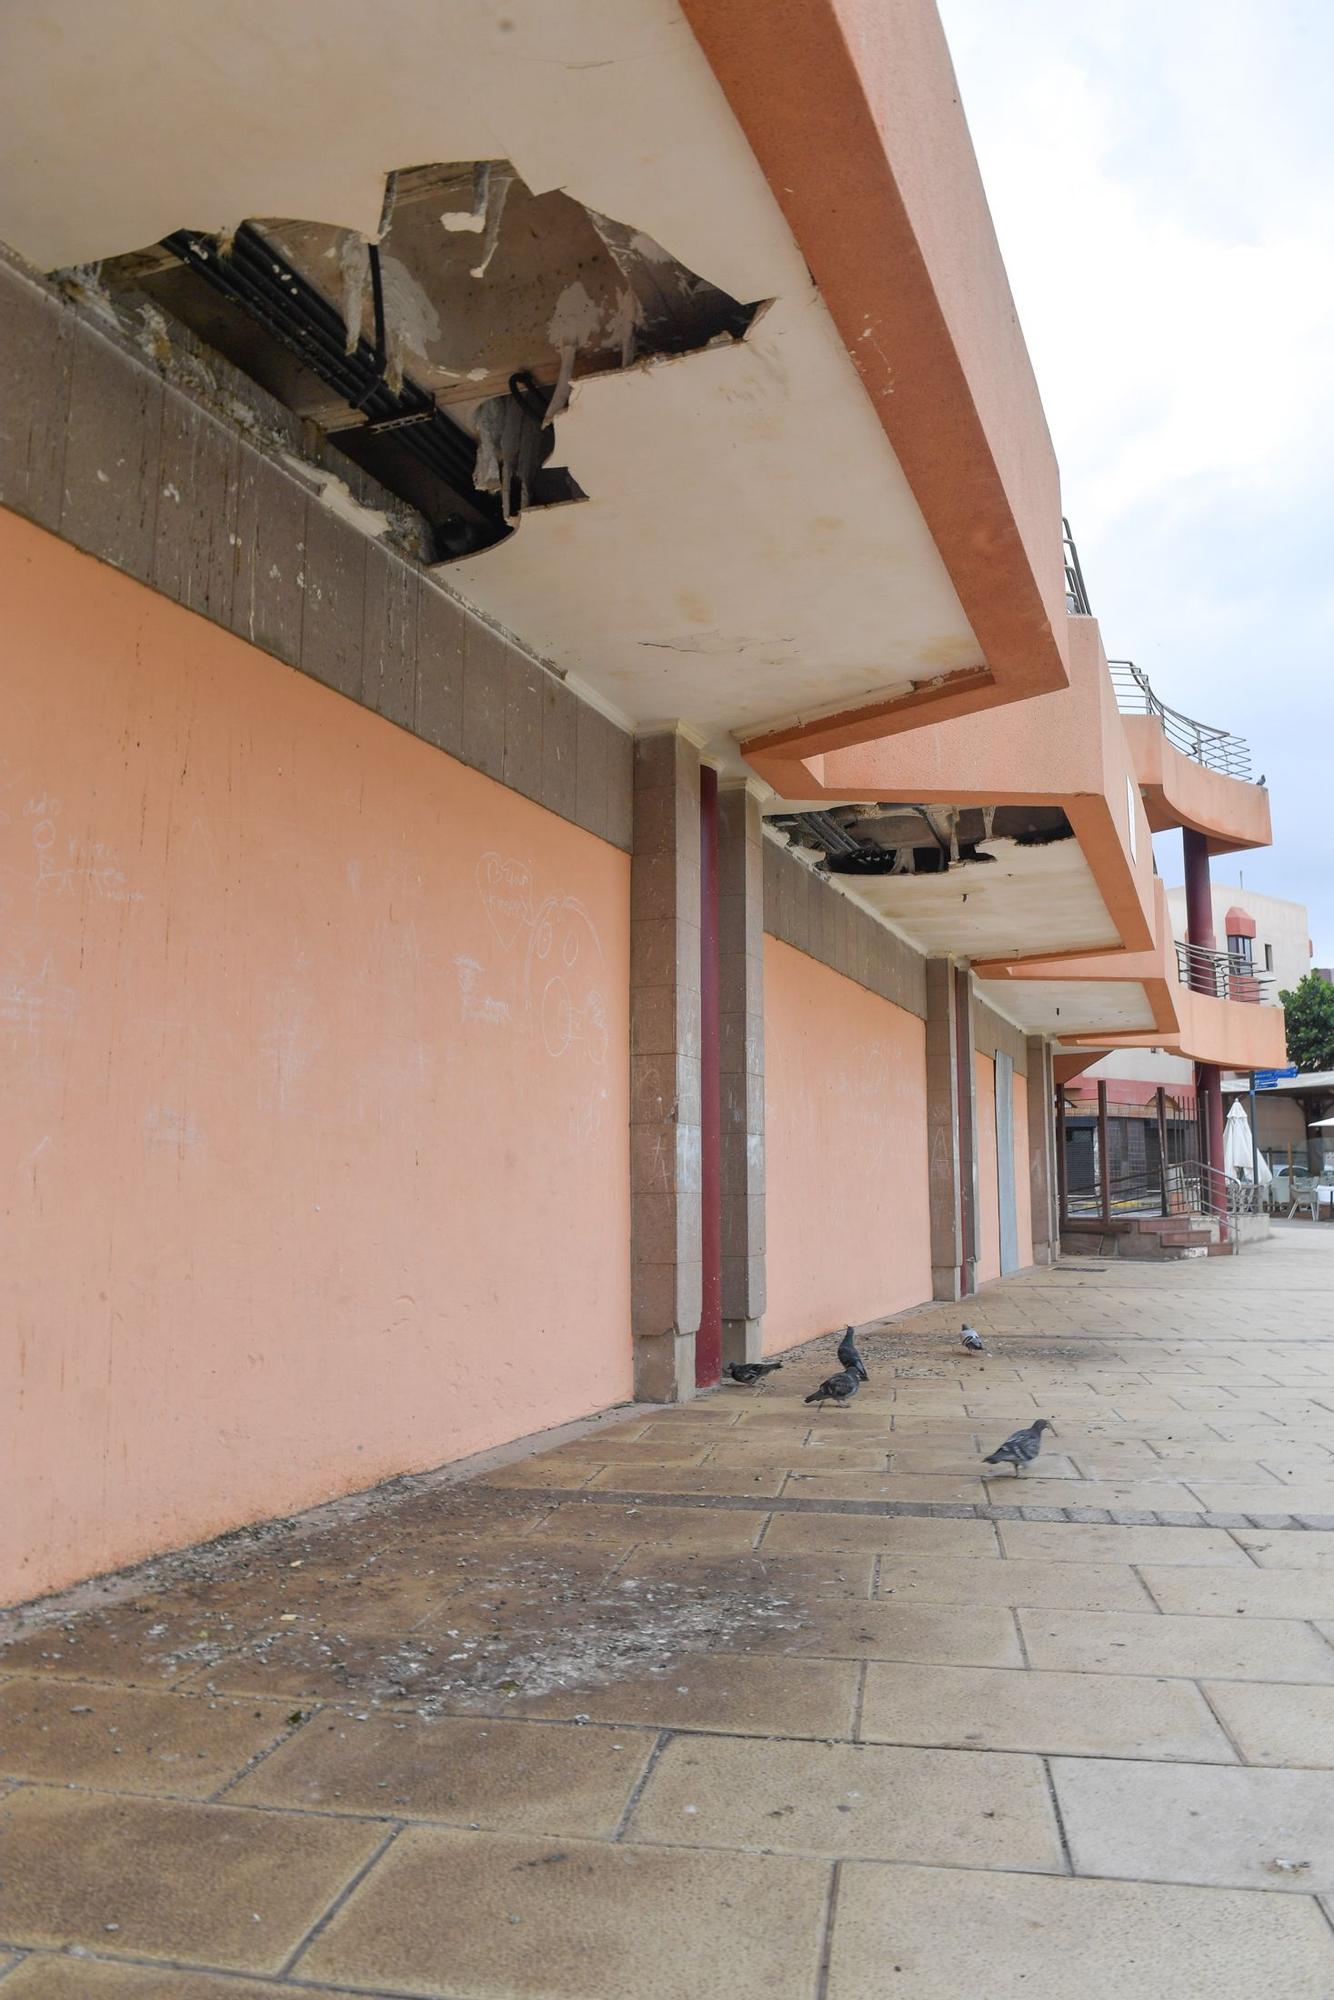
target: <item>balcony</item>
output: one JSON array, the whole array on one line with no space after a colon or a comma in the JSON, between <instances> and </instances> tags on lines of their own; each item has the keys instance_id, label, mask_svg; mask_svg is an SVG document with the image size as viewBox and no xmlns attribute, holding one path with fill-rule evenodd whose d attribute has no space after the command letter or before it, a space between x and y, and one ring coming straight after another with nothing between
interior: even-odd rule
<instances>
[{"instance_id":1,"label":"balcony","mask_svg":"<svg viewBox=\"0 0 1334 2000\"><path fill-rule=\"evenodd\" d=\"M1190 717L1162 702L1141 670L1126 660L1108 662L1112 683L1150 827L1154 833L1186 827L1205 836L1214 855L1271 844L1271 829L1268 794L1262 785L1251 782L1252 752L1244 738Z\"/></svg>"},{"instance_id":2,"label":"balcony","mask_svg":"<svg viewBox=\"0 0 1334 2000\"><path fill-rule=\"evenodd\" d=\"M1193 719L1163 703L1154 691L1146 675L1130 661L1109 660L1109 667L1120 712L1125 715L1146 715L1158 717L1165 740L1177 751L1217 774L1251 783L1252 763L1250 746L1243 738Z\"/></svg>"},{"instance_id":3,"label":"balcony","mask_svg":"<svg viewBox=\"0 0 1334 2000\"><path fill-rule=\"evenodd\" d=\"M1252 961L1242 955L1203 948L1178 939L1174 941L1179 982L1195 992L1206 994L1220 1000L1254 1004L1269 1001L1273 981L1270 976L1256 973Z\"/></svg>"}]
</instances>

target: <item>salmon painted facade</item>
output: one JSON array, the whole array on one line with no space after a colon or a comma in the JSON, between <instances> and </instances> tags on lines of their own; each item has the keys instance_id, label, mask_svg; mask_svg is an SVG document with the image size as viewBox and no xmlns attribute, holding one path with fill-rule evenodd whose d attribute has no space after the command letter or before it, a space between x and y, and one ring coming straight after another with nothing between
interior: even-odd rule
<instances>
[{"instance_id":1,"label":"salmon painted facade","mask_svg":"<svg viewBox=\"0 0 1334 2000\"><path fill-rule=\"evenodd\" d=\"M627 1401L676 1402L713 1390L723 1369L1047 1262L1090 1221L1067 1185L1062 1087L1109 1053L1157 1048L1192 1066L1180 1142L1157 1187L1115 1191L1091 1144L1095 1216L1109 1244L1173 1187L1192 1233L1237 1233L1221 1148L1222 1073L1283 1063L1282 1017L1212 919L1210 860L1269 842L1269 802L1236 738L1181 717L1103 643L1062 516L1058 471L932 0L632 1L481 10L407 0L415 53L386 93L366 92L364 14L333 0L312 36L242 0L179 16L50 0L44 34L16 25L5 73L0 208L0 561L6 730L0 746L0 1272L0 1603L26 1600L144 1557L484 1451ZM1154 877L1152 835L1182 832L1185 924ZM218 77L246 73L244 144ZM146 63L154 79L152 148L139 130Z\"/></svg>"}]
</instances>

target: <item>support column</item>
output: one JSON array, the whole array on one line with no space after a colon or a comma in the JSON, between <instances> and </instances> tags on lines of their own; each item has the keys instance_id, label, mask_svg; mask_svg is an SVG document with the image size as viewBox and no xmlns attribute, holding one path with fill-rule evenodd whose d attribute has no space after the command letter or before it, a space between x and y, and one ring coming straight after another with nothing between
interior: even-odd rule
<instances>
[{"instance_id":1,"label":"support column","mask_svg":"<svg viewBox=\"0 0 1334 2000\"><path fill-rule=\"evenodd\" d=\"M762 788L753 780L723 781L719 793L718 826L722 1228L722 1364L761 1358L761 1319L766 1306L764 1103L764 957Z\"/></svg>"},{"instance_id":2,"label":"support column","mask_svg":"<svg viewBox=\"0 0 1334 2000\"><path fill-rule=\"evenodd\" d=\"M973 1237L973 1050L969 977L946 958L930 958L926 965L926 1058L929 1220L934 1300L952 1301L974 1290L975 1252Z\"/></svg>"},{"instance_id":3,"label":"support column","mask_svg":"<svg viewBox=\"0 0 1334 2000\"><path fill-rule=\"evenodd\" d=\"M1216 950L1211 893L1209 849L1207 837L1187 827L1182 832L1188 943L1208 951ZM1223 1118L1220 1068L1216 1065L1196 1063L1195 1079L1207 1165L1221 1172L1223 1166ZM1214 979L1192 968L1190 983L1211 994L1216 990Z\"/></svg>"},{"instance_id":4,"label":"support column","mask_svg":"<svg viewBox=\"0 0 1334 2000\"><path fill-rule=\"evenodd\" d=\"M1026 1040L1030 1191L1034 1264L1052 1264L1059 1251L1059 1236L1057 1222L1054 1111L1054 1085L1049 1044L1042 1036L1030 1036Z\"/></svg>"},{"instance_id":5,"label":"support column","mask_svg":"<svg viewBox=\"0 0 1334 2000\"><path fill-rule=\"evenodd\" d=\"M700 761L697 745L678 729L638 738L635 745L631 893L630 1029L631 1035L631 1266L635 1396L654 1401L688 1400L695 1392L695 1339L701 1316L701 1246Z\"/></svg>"}]
</instances>

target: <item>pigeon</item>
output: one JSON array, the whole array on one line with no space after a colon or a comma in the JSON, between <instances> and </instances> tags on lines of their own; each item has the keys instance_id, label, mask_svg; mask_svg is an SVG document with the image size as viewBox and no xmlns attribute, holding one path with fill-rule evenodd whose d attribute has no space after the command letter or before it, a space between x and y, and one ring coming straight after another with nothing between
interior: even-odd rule
<instances>
[{"instance_id":1,"label":"pigeon","mask_svg":"<svg viewBox=\"0 0 1334 2000\"><path fill-rule=\"evenodd\" d=\"M804 1399L807 1404L830 1402L845 1405L857 1392L860 1385L860 1378L853 1368L849 1367L826 1379L815 1392Z\"/></svg>"},{"instance_id":2,"label":"pigeon","mask_svg":"<svg viewBox=\"0 0 1334 2000\"><path fill-rule=\"evenodd\" d=\"M1023 1467L1036 1459L1040 1452L1043 1431L1054 1428L1048 1419L1038 1419L1032 1426L1018 1431L1006 1439L994 1452L984 1459L984 1463L992 1465L1010 1462L1017 1477Z\"/></svg>"},{"instance_id":3,"label":"pigeon","mask_svg":"<svg viewBox=\"0 0 1334 2000\"><path fill-rule=\"evenodd\" d=\"M969 1325L965 1324L962 1329L962 1343L964 1347L973 1352L985 1352L983 1340L976 1330Z\"/></svg>"},{"instance_id":4,"label":"pigeon","mask_svg":"<svg viewBox=\"0 0 1334 2000\"><path fill-rule=\"evenodd\" d=\"M781 1368L783 1364L780 1360L770 1363L731 1363L726 1371L731 1380L742 1386L753 1386L769 1373Z\"/></svg>"},{"instance_id":5,"label":"pigeon","mask_svg":"<svg viewBox=\"0 0 1334 2000\"><path fill-rule=\"evenodd\" d=\"M837 1358L844 1369L853 1373L861 1383L869 1381L868 1374L855 1342L855 1331L853 1325L848 1325L837 1349Z\"/></svg>"}]
</instances>

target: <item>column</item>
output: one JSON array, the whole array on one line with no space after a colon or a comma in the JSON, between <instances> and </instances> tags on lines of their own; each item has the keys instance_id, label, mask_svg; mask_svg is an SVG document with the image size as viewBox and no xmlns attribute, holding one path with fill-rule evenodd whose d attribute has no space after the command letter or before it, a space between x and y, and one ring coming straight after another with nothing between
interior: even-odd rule
<instances>
[{"instance_id":1,"label":"column","mask_svg":"<svg viewBox=\"0 0 1334 2000\"><path fill-rule=\"evenodd\" d=\"M1026 1041L1030 1187L1033 1251L1035 1264L1051 1264L1058 1252L1055 1153L1054 1101L1055 1095L1050 1046L1042 1036L1029 1036Z\"/></svg>"},{"instance_id":2,"label":"column","mask_svg":"<svg viewBox=\"0 0 1334 2000\"><path fill-rule=\"evenodd\" d=\"M926 966L927 1017L926 1042L929 1223L934 1299L945 1301L956 1299L974 1290L975 1255L973 1225L973 1049L969 975L946 958L930 958Z\"/></svg>"},{"instance_id":3,"label":"column","mask_svg":"<svg viewBox=\"0 0 1334 2000\"><path fill-rule=\"evenodd\" d=\"M718 823L722 1241L722 1363L761 1358L761 1318L766 1304L765 1229L763 915L763 839L761 797L766 788L751 780L725 781L720 785Z\"/></svg>"},{"instance_id":4,"label":"column","mask_svg":"<svg viewBox=\"0 0 1334 2000\"><path fill-rule=\"evenodd\" d=\"M1212 907L1208 840L1204 835L1185 827L1182 833L1187 915L1187 942L1211 952L1216 949ZM1216 1065L1196 1063L1195 1077L1208 1165L1220 1171L1223 1167L1223 1117L1220 1068ZM1213 977L1192 967L1191 984L1211 994L1217 991Z\"/></svg>"},{"instance_id":5,"label":"column","mask_svg":"<svg viewBox=\"0 0 1334 2000\"><path fill-rule=\"evenodd\" d=\"M631 1218L632 1328L636 1398L667 1402L689 1399L695 1390L695 1339L701 1315L701 1254L700 765L698 745L678 728L637 738L635 746L631 891Z\"/></svg>"}]
</instances>

